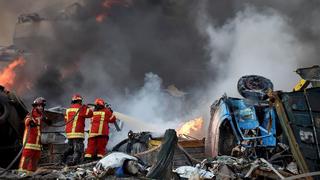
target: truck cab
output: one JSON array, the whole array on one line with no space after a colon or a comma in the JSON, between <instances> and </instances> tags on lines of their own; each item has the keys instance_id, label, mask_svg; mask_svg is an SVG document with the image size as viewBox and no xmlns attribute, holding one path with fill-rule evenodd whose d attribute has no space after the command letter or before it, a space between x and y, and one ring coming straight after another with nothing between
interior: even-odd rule
<instances>
[{"instance_id":1,"label":"truck cab","mask_svg":"<svg viewBox=\"0 0 320 180\"><path fill-rule=\"evenodd\" d=\"M292 160L296 162L300 172L304 173L318 171L320 170L320 85L320 66L314 66L309 68L302 68L295 71L303 78L291 92L273 91L273 87L271 81L263 77L254 75L241 77L238 83L238 91L245 98L235 98L224 95L218 100L213 103L211 107L211 114L205 146L206 154L212 157L220 155L242 156L248 158L262 157L268 160L274 155L279 145L285 145L290 152L293 159Z\"/></svg>"}]
</instances>

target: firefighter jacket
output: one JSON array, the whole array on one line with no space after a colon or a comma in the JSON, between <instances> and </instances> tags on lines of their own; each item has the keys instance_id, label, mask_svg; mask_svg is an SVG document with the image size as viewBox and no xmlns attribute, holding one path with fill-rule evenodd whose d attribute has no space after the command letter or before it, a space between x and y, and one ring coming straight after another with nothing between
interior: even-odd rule
<instances>
[{"instance_id":1,"label":"firefighter jacket","mask_svg":"<svg viewBox=\"0 0 320 180\"><path fill-rule=\"evenodd\" d=\"M109 132L109 128L108 123L114 123L116 120L116 118L111 111L107 108L102 108L104 109L97 110L93 112L93 116L91 119L91 128L89 134L89 139L90 137L103 136L108 136Z\"/></svg>"},{"instance_id":2,"label":"firefighter jacket","mask_svg":"<svg viewBox=\"0 0 320 180\"><path fill-rule=\"evenodd\" d=\"M66 125L65 129L66 133L68 139L79 138L84 138L85 118L91 118L93 114L92 110L86 106L85 105L77 104L73 104L66 110L65 119Z\"/></svg>"},{"instance_id":3,"label":"firefighter jacket","mask_svg":"<svg viewBox=\"0 0 320 180\"><path fill-rule=\"evenodd\" d=\"M27 143L26 144L24 148L24 149L39 150L40 152L41 148L40 140L41 134L40 128L41 126L41 120L43 116L34 109L33 109L31 113L27 114L27 115L25 118L25 129L23 139L23 144Z\"/></svg>"}]
</instances>

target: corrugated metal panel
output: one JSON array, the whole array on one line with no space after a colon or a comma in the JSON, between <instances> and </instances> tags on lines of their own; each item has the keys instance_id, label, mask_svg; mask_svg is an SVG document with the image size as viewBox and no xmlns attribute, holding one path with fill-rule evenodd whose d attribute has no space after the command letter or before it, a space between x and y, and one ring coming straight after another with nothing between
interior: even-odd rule
<instances>
[{"instance_id":1,"label":"corrugated metal panel","mask_svg":"<svg viewBox=\"0 0 320 180\"><path fill-rule=\"evenodd\" d=\"M310 171L320 171L320 159L319 155L320 149L319 145L320 139L320 88L313 88L305 91L286 93L282 94L282 101L286 110L289 120L290 126L291 126L298 144L303 155L308 165Z\"/></svg>"}]
</instances>

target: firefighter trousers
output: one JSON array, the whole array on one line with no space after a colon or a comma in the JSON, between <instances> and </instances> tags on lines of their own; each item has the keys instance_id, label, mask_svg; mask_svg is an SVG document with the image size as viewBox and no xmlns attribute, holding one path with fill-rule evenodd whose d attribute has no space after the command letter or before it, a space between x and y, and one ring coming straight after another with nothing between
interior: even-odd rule
<instances>
[{"instance_id":1,"label":"firefighter trousers","mask_svg":"<svg viewBox=\"0 0 320 180\"><path fill-rule=\"evenodd\" d=\"M91 158L95 156L95 154L98 158L102 158L106 153L106 146L108 142L108 136L97 136L89 138L88 139L88 143L87 148L85 153L85 157L87 158Z\"/></svg>"},{"instance_id":2,"label":"firefighter trousers","mask_svg":"<svg viewBox=\"0 0 320 180\"><path fill-rule=\"evenodd\" d=\"M83 144L84 139L82 138L76 138L72 139L68 139L68 146L66 150L63 154L62 158L62 162L67 164L70 165L74 165L79 164L82 160L83 155L84 151L84 142Z\"/></svg>"},{"instance_id":3,"label":"firefighter trousers","mask_svg":"<svg viewBox=\"0 0 320 180\"><path fill-rule=\"evenodd\" d=\"M19 171L27 172L28 173L36 171L39 159L40 159L41 152L40 150L28 149L23 149L22 155L20 161L19 167Z\"/></svg>"}]
</instances>

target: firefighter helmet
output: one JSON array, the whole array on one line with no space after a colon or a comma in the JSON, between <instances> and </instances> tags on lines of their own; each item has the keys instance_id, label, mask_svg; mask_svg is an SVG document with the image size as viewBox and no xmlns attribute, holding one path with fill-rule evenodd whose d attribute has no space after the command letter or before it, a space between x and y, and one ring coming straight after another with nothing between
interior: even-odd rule
<instances>
[{"instance_id":1,"label":"firefighter helmet","mask_svg":"<svg viewBox=\"0 0 320 180\"><path fill-rule=\"evenodd\" d=\"M83 100L82 96L78 94L74 94L72 98L72 101L82 101Z\"/></svg>"},{"instance_id":2,"label":"firefighter helmet","mask_svg":"<svg viewBox=\"0 0 320 180\"><path fill-rule=\"evenodd\" d=\"M131 139L135 138L134 137L134 134L132 130L129 130L128 134L128 138Z\"/></svg>"},{"instance_id":3,"label":"firefighter helmet","mask_svg":"<svg viewBox=\"0 0 320 180\"><path fill-rule=\"evenodd\" d=\"M95 105L104 106L105 104L104 100L100 98L97 98L95 101Z\"/></svg>"},{"instance_id":4,"label":"firefighter helmet","mask_svg":"<svg viewBox=\"0 0 320 180\"><path fill-rule=\"evenodd\" d=\"M33 101L32 106L34 106L34 107L38 105L42 105L44 107L46 104L46 99L42 97L38 97Z\"/></svg>"}]
</instances>

